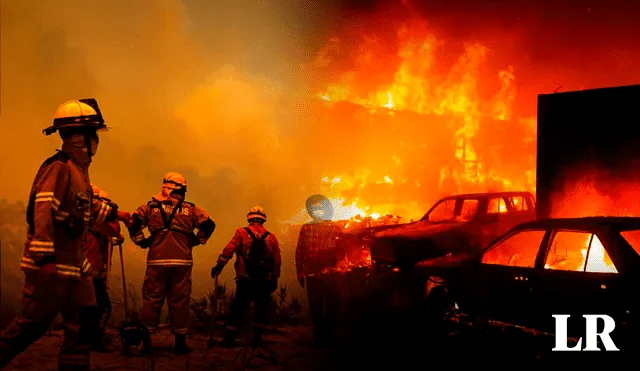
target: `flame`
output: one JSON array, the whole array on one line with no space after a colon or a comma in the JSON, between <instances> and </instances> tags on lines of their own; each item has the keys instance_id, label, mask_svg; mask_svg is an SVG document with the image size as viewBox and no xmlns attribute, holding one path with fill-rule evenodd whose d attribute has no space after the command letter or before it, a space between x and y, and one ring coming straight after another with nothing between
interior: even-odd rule
<instances>
[{"instance_id":1,"label":"flame","mask_svg":"<svg viewBox=\"0 0 640 371\"><path fill-rule=\"evenodd\" d=\"M502 170L499 160L488 162L489 148L478 148L478 136L482 129L481 122L490 121L494 123L509 121L525 128L530 137L522 140L530 142L535 139L535 119L514 119L513 106L516 98L515 67L508 64L494 75L499 89L490 97L481 92L480 70L486 63L490 50L482 45L471 43L464 45L463 51L446 73L442 72L438 53L446 41L437 38L422 19L412 19L398 24L396 36L395 56L383 57L388 48L374 37L362 36L360 44L344 46L340 38L335 37L319 52L322 68L329 68L333 62L351 62L351 67L331 70L338 72L317 96L331 108L335 102L347 102L365 108L373 118L379 116L392 121L401 111L432 117L447 117L448 138L442 138L441 143L451 142L453 149L447 162L429 163L431 167L436 166L439 170L419 178L410 179L410 175L424 169L424 164L418 168L408 168L415 159L402 156L391 142L376 151L388 151L389 162L377 161L370 166L362 166L366 175L355 173L323 178L321 186L341 184L333 189L332 201L337 208L335 217L340 219L392 212L400 205L406 219L420 218L432 204L407 206L394 199L383 205L370 203L359 197L361 189L373 184L385 184L390 186L386 192L391 195L396 187L404 186L402 194L423 195L428 191L431 204L437 200L432 190L435 185L440 196L470 192L484 192L494 190L535 191L535 153L520 153L522 160L513 158L503 160L520 161L516 169ZM429 136L428 128L415 136ZM427 182L429 189L422 189ZM348 55L340 54L343 49ZM350 155L348 148L345 157ZM345 194L356 194L350 197Z\"/></svg>"},{"instance_id":2,"label":"flame","mask_svg":"<svg viewBox=\"0 0 640 371\"><path fill-rule=\"evenodd\" d=\"M591 241L591 235L585 243L585 248L581 250L583 261L577 271L595 272L600 273L618 273L618 272L601 242L596 235L593 235L593 240ZM590 241L591 243L591 248L589 249Z\"/></svg>"},{"instance_id":3,"label":"flame","mask_svg":"<svg viewBox=\"0 0 640 371\"><path fill-rule=\"evenodd\" d=\"M579 272L604 273L618 273L618 272L605 249L598 237L595 235L589 234L581 251L582 261L575 269L568 269L570 270ZM568 270L565 265L566 261L561 260L553 264L545 264L545 269L557 269Z\"/></svg>"}]
</instances>

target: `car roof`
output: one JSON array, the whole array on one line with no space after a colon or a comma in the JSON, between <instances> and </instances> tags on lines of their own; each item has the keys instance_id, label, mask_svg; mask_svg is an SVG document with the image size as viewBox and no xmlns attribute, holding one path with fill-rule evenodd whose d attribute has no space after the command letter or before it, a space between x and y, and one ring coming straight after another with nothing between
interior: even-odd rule
<instances>
[{"instance_id":1,"label":"car roof","mask_svg":"<svg viewBox=\"0 0 640 371\"><path fill-rule=\"evenodd\" d=\"M586 230L607 227L613 227L617 229L640 229L640 217L624 217L598 216L593 217L569 218L554 218L534 220L520 224L513 229L516 230L541 228L545 229L554 228L567 229Z\"/></svg>"},{"instance_id":2,"label":"car roof","mask_svg":"<svg viewBox=\"0 0 640 371\"><path fill-rule=\"evenodd\" d=\"M506 192L495 192L475 193L459 194L445 197L440 200L447 200L461 198L485 198L489 197L510 196L532 196L531 192L523 191L510 191Z\"/></svg>"}]
</instances>

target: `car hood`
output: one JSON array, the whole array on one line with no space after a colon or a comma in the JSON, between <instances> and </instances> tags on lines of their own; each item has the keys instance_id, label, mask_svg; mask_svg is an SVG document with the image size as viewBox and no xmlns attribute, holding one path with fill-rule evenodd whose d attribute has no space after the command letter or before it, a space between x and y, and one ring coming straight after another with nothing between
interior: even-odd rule
<instances>
[{"instance_id":1,"label":"car hood","mask_svg":"<svg viewBox=\"0 0 640 371\"><path fill-rule=\"evenodd\" d=\"M416 268L421 268L442 267L440 268L456 267L465 264L474 263L472 262L478 261L478 253L461 253L457 254L450 254L446 256L438 257L425 260L416 263Z\"/></svg>"},{"instance_id":2,"label":"car hood","mask_svg":"<svg viewBox=\"0 0 640 371\"><path fill-rule=\"evenodd\" d=\"M387 229L379 232L373 236L377 239L389 239L396 240L394 239L409 240L418 240L454 230L459 228L462 223L456 222L451 222L435 223L427 221L418 221L416 222L396 226L396 228Z\"/></svg>"}]
</instances>

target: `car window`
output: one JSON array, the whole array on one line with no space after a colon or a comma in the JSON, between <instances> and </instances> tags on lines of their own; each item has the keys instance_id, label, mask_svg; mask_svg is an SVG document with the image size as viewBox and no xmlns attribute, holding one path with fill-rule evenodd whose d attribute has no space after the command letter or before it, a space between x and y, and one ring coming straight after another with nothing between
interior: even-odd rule
<instances>
[{"instance_id":1,"label":"car window","mask_svg":"<svg viewBox=\"0 0 640 371\"><path fill-rule=\"evenodd\" d=\"M545 269L569 271L583 271L595 273L618 273L614 265L598 237L594 234L586 232L564 231L559 231L555 233L545 260Z\"/></svg>"},{"instance_id":2,"label":"car window","mask_svg":"<svg viewBox=\"0 0 640 371\"><path fill-rule=\"evenodd\" d=\"M529 210L528 205L525 198L522 196L513 196L508 198L514 211L518 212L527 211Z\"/></svg>"},{"instance_id":3,"label":"car window","mask_svg":"<svg viewBox=\"0 0 640 371\"><path fill-rule=\"evenodd\" d=\"M629 230L627 231L623 231L620 233L623 238L627 241L636 252L636 253L640 254L640 230Z\"/></svg>"},{"instance_id":4,"label":"car window","mask_svg":"<svg viewBox=\"0 0 640 371\"><path fill-rule=\"evenodd\" d=\"M507 209L506 204L503 198L502 197L498 197L496 198L490 199L488 206L487 213L490 214L498 214L507 212Z\"/></svg>"},{"instance_id":5,"label":"car window","mask_svg":"<svg viewBox=\"0 0 640 371\"><path fill-rule=\"evenodd\" d=\"M545 230L529 230L517 232L501 240L483 254L482 263L487 264L532 268L535 266L536 257L545 234Z\"/></svg>"},{"instance_id":6,"label":"car window","mask_svg":"<svg viewBox=\"0 0 640 371\"><path fill-rule=\"evenodd\" d=\"M461 212L460 217L462 221L468 221L472 220L475 216L478 210L478 206L479 202L477 199L465 199L462 204Z\"/></svg>"},{"instance_id":7,"label":"car window","mask_svg":"<svg viewBox=\"0 0 640 371\"><path fill-rule=\"evenodd\" d=\"M455 219L455 209L456 199L451 199L439 202L436 207L429 213L422 219L434 222L453 220Z\"/></svg>"}]
</instances>

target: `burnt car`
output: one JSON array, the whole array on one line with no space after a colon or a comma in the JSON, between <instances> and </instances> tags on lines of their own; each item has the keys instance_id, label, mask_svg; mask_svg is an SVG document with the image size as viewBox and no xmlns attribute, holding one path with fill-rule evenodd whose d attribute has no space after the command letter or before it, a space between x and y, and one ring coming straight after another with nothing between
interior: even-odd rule
<instances>
[{"instance_id":1,"label":"burnt car","mask_svg":"<svg viewBox=\"0 0 640 371\"><path fill-rule=\"evenodd\" d=\"M452 253L456 253L476 251L518 224L535 219L535 203L533 195L528 192L500 192L494 193L462 194L444 198L439 201L418 221L388 228L375 234L371 246L371 257L376 270L395 270L408 271L419 261Z\"/></svg>"},{"instance_id":2,"label":"burnt car","mask_svg":"<svg viewBox=\"0 0 640 371\"><path fill-rule=\"evenodd\" d=\"M612 334L613 338L624 339L638 325L633 321L638 309L637 292L640 281L640 217L589 217L571 219L548 219L528 222L515 227L479 253L452 255L420 262L414 268L414 273L423 278L428 277L426 287L427 301L434 308L445 308L452 303L462 312L476 319L486 319L536 330L545 333L555 333L555 321L552 314L570 314L568 336L581 336L585 328L584 314L607 314L616 320L616 328Z\"/></svg>"}]
</instances>

